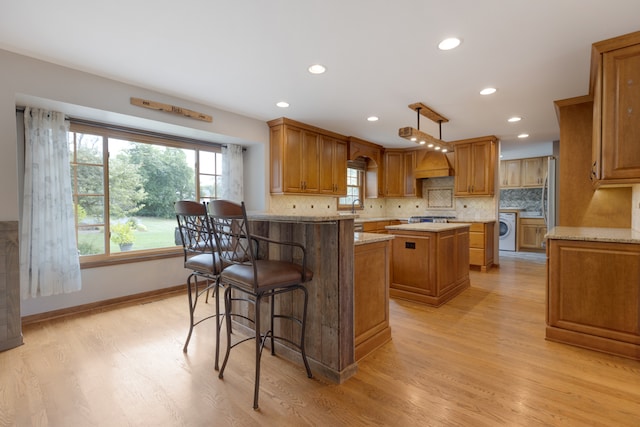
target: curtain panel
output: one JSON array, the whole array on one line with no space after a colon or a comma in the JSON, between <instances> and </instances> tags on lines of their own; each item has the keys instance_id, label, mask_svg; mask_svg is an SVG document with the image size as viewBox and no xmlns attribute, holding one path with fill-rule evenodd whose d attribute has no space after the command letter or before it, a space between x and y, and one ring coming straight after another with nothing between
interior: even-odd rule
<instances>
[{"instance_id":1,"label":"curtain panel","mask_svg":"<svg viewBox=\"0 0 640 427\"><path fill-rule=\"evenodd\" d=\"M62 113L28 108L24 111L25 133L25 167L23 209L20 239L20 278L22 299L53 295L81 290L81 277L78 252L76 240L70 171L69 152L67 142L68 123Z\"/></svg>"},{"instance_id":2,"label":"curtain panel","mask_svg":"<svg viewBox=\"0 0 640 427\"><path fill-rule=\"evenodd\" d=\"M239 145L229 144L223 146L221 151L222 155L222 199L230 200L239 203L244 200L243 187L243 147Z\"/></svg>"}]
</instances>

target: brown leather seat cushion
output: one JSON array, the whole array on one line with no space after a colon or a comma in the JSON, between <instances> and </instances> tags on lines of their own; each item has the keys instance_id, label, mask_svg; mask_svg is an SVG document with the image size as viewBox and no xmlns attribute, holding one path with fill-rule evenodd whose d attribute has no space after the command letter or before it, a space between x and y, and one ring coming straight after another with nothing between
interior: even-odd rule
<instances>
[{"instance_id":1,"label":"brown leather seat cushion","mask_svg":"<svg viewBox=\"0 0 640 427\"><path fill-rule=\"evenodd\" d=\"M304 281L310 281L313 277L313 272L307 269L303 272L302 266L290 262L273 260L256 260L258 290L266 290L291 285L298 284ZM234 264L224 269L221 275L221 279L223 283L231 283L253 291L254 284L254 275L252 266L249 264Z\"/></svg>"},{"instance_id":2,"label":"brown leather seat cushion","mask_svg":"<svg viewBox=\"0 0 640 427\"><path fill-rule=\"evenodd\" d=\"M220 263L219 256L217 252L213 253L205 253L188 258L184 265L185 268L205 274L209 274L213 275L217 274L220 270ZM215 258L215 264L213 263Z\"/></svg>"}]
</instances>

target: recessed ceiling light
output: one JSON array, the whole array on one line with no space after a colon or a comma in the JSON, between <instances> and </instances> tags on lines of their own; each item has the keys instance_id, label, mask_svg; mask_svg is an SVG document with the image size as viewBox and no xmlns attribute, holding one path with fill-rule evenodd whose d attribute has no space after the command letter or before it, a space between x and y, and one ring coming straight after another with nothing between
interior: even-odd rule
<instances>
[{"instance_id":1,"label":"recessed ceiling light","mask_svg":"<svg viewBox=\"0 0 640 427\"><path fill-rule=\"evenodd\" d=\"M489 95L494 93L498 90L497 89L492 87L487 87L489 88L482 89L480 92L481 95Z\"/></svg>"},{"instance_id":2,"label":"recessed ceiling light","mask_svg":"<svg viewBox=\"0 0 640 427\"><path fill-rule=\"evenodd\" d=\"M371 116L366 119L370 122L374 122L379 120L380 119L376 116Z\"/></svg>"},{"instance_id":3,"label":"recessed ceiling light","mask_svg":"<svg viewBox=\"0 0 640 427\"><path fill-rule=\"evenodd\" d=\"M510 118L509 117L508 122L515 123L513 122L518 122L522 120L522 118L517 116L515 116Z\"/></svg>"},{"instance_id":4,"label":"recessed ceiling light","mask_svg":"<svg viewBox=\"0 0 640 427\"><path fill-rule=\"evenodd\" d=\"M521 133L523 134L519 134L518 137L518 138L523 139L529 137L529 134L525 133Z\"/></svg>"},{"instance_id":5,"label":"recessed ceiling light","mask_svg":"<svg viewBox=\"0 0 640 427\"><path fill-rule=\"evenodd\" d=\"M320 64L313 64L315 65L311 65L308 69L309 72L313 74L321 74L325 72L327 68Z\"/></svg>"},{"instance_id":6,"label":"recessed ceiling light","mask_svg":"<svg viewBox=\"0 0 640 427\"><path fill-rule=\"evenodd\" d=\"M288 103L284 101L279 101L281 102L277 102L276 105L277 106L281 108L285 108L289 107L289 103Z\"/></svg>"},{"instance_id":7,"label":"recessed ceiling light","mask_svg":"<svg viewBox=\"0 0 640 427\"><path fill-rule=\"evenodd\" d=\"M457 47L461 44L461 40L458 38L452 37L454 38L448 38L443 40L438 44L438 48L441 50L449 50L453 49Z\"/></svg>"}]
</instances>

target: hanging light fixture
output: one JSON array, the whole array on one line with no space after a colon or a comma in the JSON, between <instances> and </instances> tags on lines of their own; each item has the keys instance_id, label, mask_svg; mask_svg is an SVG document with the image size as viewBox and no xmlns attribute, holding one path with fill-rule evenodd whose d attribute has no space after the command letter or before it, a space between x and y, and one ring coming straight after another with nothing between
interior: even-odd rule
<instances>
[{"instance_id":1,"label":"hanging light fixture","mask_svg":"<svg viewBox=\"0 0 640 427\"><path fill-rule=\"evenodd\" d=\"M407 127L400 128L398 132L399 136L421 145L423 145L430 150L446 152L453 151L453 146L442 140L442 122L448 122L448 119L428 107L424 104L419 102L419 103L410 104L409 108L417 112L417 128ZM422 115L439 124L439 138L436 138L420 130L420 116Z\"/></svg>"}]
</instances>

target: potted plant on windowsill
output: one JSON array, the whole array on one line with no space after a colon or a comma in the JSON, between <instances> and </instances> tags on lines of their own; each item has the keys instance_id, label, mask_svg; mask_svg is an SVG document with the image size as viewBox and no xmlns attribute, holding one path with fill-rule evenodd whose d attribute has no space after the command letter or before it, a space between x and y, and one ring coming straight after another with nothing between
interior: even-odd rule
<instances>
[{"instance_id":1,"label":"potted plant on windowsill","mask_svg":"<svg viewBox=\"0 0 640 427\"><path fill-rule=\"evenodd\" d=\"M131 249L135 240L135 236L133 232L133 228L129 222L124 223L114 224L111 228L111 241L114 243L119 245L121 251L127 251Z\"/></svg>"}]
</instances>

